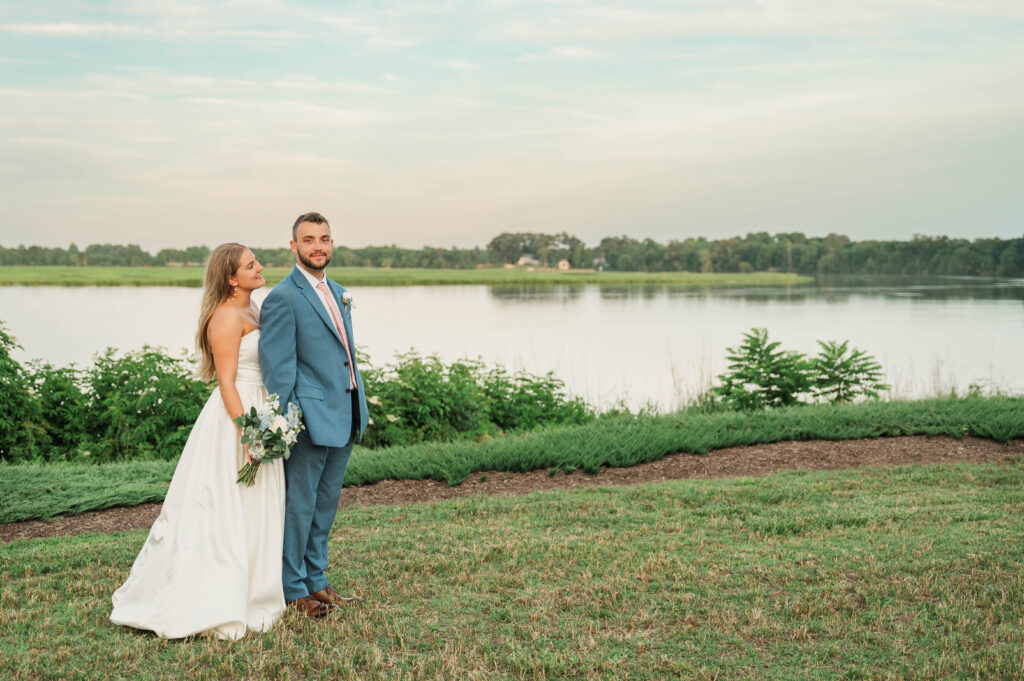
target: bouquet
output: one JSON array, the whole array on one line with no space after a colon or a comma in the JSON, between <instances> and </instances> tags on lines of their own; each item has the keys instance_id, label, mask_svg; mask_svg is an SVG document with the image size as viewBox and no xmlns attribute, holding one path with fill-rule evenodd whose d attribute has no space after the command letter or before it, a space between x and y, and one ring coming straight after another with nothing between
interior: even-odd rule
<instances>
[{"instance_id":1,"label":"bouquet","mask_svg":"<svg viewBox=\"0 0 1024 681\"><path fill-rule=\"evenodd\" d=\"M287 459L299 433L305 426L300 422L302 411L295 405L289 402L287 418L283 414L277 394L270 394L267 401L259 411L254 405L248 413L244 413L233 420L242 431L241 438L242 445L248 445L249 453L253 460L245 464L239 471L238 483L252 486L257 472L262 462L282 458Z\"/></svg>"}]
</instances>

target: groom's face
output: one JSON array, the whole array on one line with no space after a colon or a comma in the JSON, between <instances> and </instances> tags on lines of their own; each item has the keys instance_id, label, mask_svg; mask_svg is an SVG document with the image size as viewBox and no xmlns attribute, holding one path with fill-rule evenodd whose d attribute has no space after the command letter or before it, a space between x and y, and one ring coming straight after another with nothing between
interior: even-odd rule
<instances>
[{"instance_id":1,"label":"groom's face","mask_svg":"<svg viewBox=\"0 0 1024 681\"><path fill-rule=\"evenodd\" d=\"M309 271L319 273L330 263L333 246L333 239L328 225L308 222L301 222L296 229L295 240L290 243L291 249L297 256L299 263Z\"/></svg>"}]
</instances>

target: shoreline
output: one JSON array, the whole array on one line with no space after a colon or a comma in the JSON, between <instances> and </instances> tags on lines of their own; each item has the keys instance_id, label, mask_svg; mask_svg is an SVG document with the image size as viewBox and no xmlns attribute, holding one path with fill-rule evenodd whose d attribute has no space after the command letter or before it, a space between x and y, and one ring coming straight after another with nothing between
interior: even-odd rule
<instances>
[{"instance_id":1,"label":"shoreline","mask_svg":"<svg viewBox=\"0 0 1024 681\"><path fill-rule=\"evenodd\" d=\"M788 286L814 282L814 277L789 273L768 272L736 273L567 271L515 268L439 269L405 268L328 267L328 277L347 286L474 285L509 286L534 285L611 285L638 286L642 285L700 287ZM0 286L56 286L69 287L92 286L162 286L201 287L205 270L201 267L182 268L153 267L0 266ZM263 271L268 285L277 284L291 271L291 267L268 268Z\"/></svg>"}]
</instances>

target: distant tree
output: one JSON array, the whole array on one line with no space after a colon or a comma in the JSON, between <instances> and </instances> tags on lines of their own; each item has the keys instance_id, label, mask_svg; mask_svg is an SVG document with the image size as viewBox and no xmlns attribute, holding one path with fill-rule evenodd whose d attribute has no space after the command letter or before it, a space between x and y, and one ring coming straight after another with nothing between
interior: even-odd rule
<instances>
[{"instance_id":1,"label":"distant tree","mask_svg":"<svg viewBox=\"0 0 1024 681\"><path fill-rule=\"evenodd\" d=\"M69 245L68 252L68 264L75 266L78 266L82 264L82 256L76 244L73 242Z\"/></svg>"},{"instance_id":2,"label":"distant tree","mask_svg":"<svg viewBox=\"0 0 1024 681\"><path fill-rule=\"evenodd\" d=\"M94 266L148 266L160 264L156 258L143 250L137 245L93 244L86 248L84 255L89 265Z\"/></svg>"},{"instance_id":3,"label":"distant tree","mask_svg":"<svg viewBox=\"0 0 1024 681\"><path fill-rule=\"evenodd\" d=\"M778 271L812 274L863 274L956 275L1024 277L1024 238L967 240L916 234L910 241L851 241L847 236L834 234L812 238L798 232L771 234L760 232L713 241L703 238L669 241L666 246L650 238L640 240L626 236L605 237L592 249L576 236L566 233L505 232L493 238L486 249L435 248L405 249L394 244L356 249L336 245L332 259L333 266L456 268L470 268L486 264L514 263L523 255L533 256L549 267L566 258L574 268L595 266L606 270L655 272L662 271L723 272ZM94 244L80 250L73 242L67 249L20 245L16 247L0 247L0 266L78 265L85 266L146 266L179 263L203 264L210 252L207 246L160 250L154 257L136 245ZM288 267L296 261L289 248L252 248L262 265Z\"/></svg>"},{"instance_id":4,"label":"distant tree","mask_svg":"<svg viewBox=\"0 0 1024 681\"><path fill-rule=\"evenodd\" d=\"M1006 244L1000 254L996 270L996 275L1002 277L1020 277L1024 276L1024 239L1019 239Z\"/></svg>"},{"instance_id":5,"label":"distant tree","mask_svg":"<svg viewBox=\"0 0 1024 681\"><path fill-rule=\"evenodd\" d=\"M514 263L524 254L522 234L502 233L493 238L487 246L487 250L490 255L492 264L509 264Z\"/></svg>"}]
</instances>

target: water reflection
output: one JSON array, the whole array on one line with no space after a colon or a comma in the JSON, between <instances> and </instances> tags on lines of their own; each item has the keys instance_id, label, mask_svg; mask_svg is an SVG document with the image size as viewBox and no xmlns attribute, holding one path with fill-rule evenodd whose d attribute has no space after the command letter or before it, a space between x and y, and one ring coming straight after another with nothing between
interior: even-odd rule
<instances>
[{"instance_id":1,"label":"water reflection","mask_svg":"<svg viewBox=\"0 0 1024 681\"><path fill-rule=\"evenodd\" d=\"M750 287L746 286L724 287L688 286L664 284L626 285L496 285L488 287L490 296L497 301L519 304L539 302L568 302L581 300L588 289L596 289L601 299L612 301L651 300L657 298L707 300L740 300L752 303L818 301L829 303L845 303L855 298L910 299L927 301L988 300L1012 300L1024 302L1024 279L1006 279L971 277L834 276L818 278L815 282L775 287Z\"/></svg>"},{"instance_id":2,"label":"water reflection","mask_svg":"<svg viewBox=\"0 0 1024 681\"><path fill-rule=\"evenodd\" d=\"M904 299L909 298L938 301L955 300L1011 300L1024 301L1024 279L1009 279L954 277L915 278L890 276L880 277L822 277L814 282L778 287L685 287L668 285L636 287L601 286L601 296L608 298L651 298L661 294L671 298L720 299L740 299L752 302L791 302L809 300L818 300L831 303L844 303L855 297Z\"/></svg>"},{"instance_id":3,"label":"water reflection","mask_svg":"<svg viewBox=\"0 0 1024 681\"><path fill-rule=\"evenodd\" d=\"M944 278L844 278L826 278L810 284L768 288L716 288L673 286L574 285L355 287L354 319L357 343L380 365L412 347L450 361L466 357L537 373L555 372L573 392L604 408L622 400L635 408L654 401L663 409L675 408L701 393L726 366L726 347L736 346L751 327L764 327L784 348L812 354L818 351L816 340L847 340L880 360L897 397L915 397L961 389L978 382L1009 392L1024 392L1024 314L1024 280ZM15 352L18 362L37 357L59 364L89 365L92 355L110 346L126 351L157 344L175 352L192 346L201 293L199 289L157 287L68 288L58 287L0 287L0 318L25 349Z\"/></svg>"},{"instance_id":4,"label":"water reflection","mask_svg":"<svg viewBox=\"0 0 1024 681\"><path fill-rule=\"evenodd\" d=\"M568 302L579 299L582 295L587 285L504 285L487 287L491 297L498 302L515 304L545 302Z\"/></svg>"},{"instance_id":5,"label":"water reflection","mask_svg":"<svg viewBox=\"0 0 1024 681\"><path fill-rule=\"evenodd\" d=\"M819 277L815 282L795 287L802 293L821 297L827 300L844 301L855 295L860 296L891 298L916 298L924 300L1015 300L1024 301L1024 279L1006 279L975 277L955 277L951 276L935 277L866 276Z\"/></svg>"}]
</instances>

